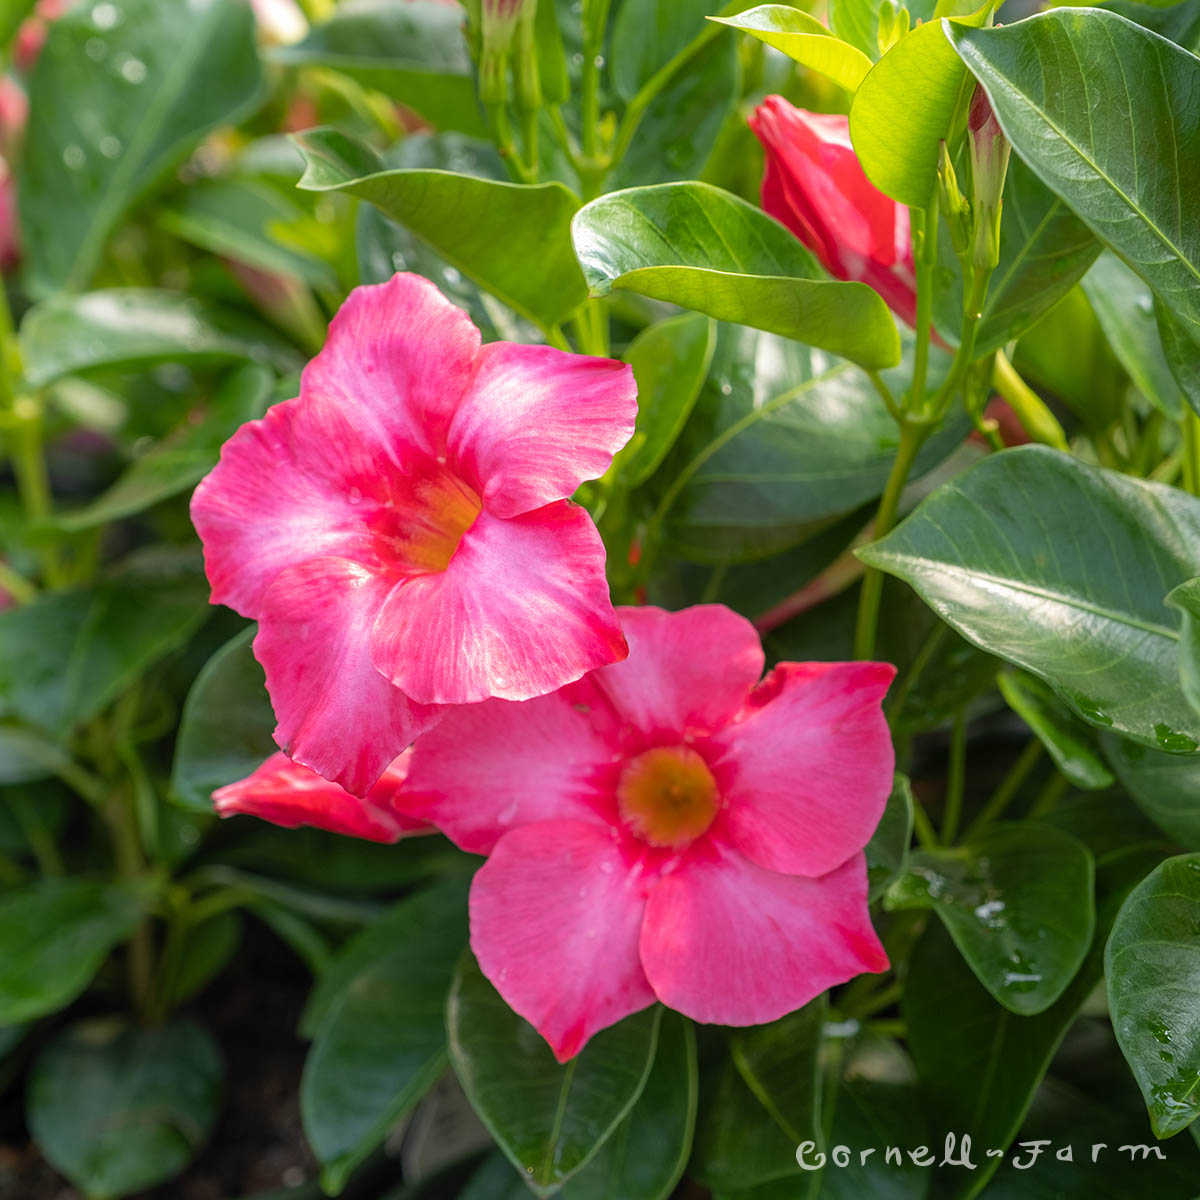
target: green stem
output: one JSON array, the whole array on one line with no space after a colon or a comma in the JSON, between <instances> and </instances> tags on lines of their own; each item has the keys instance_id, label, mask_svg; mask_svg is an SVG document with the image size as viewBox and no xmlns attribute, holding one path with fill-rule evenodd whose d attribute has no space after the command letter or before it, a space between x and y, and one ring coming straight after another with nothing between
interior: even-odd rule
<instances>
[{"instance_id":1,"label":"green stem","mask_svg":"<svg viewBox=\"0 0 1200 1200\"><path fill-rule=\"evenodd\" d=\"M955 716L951 739L945 805L940 842L944 845L953 845L961 820L965 785L966 725L965 707L959 709Z\"/></svg>"},{"instance_id":2,"label":"green stem","mask_svg":"<svg viewBox=\"0 0 1200 1200\"><path fill-rule=\"evenodd\" d=\"M19 604L27 604L37 598L37 587L6 563L0 560L0 589L6 592Z\"/></svg>"},{"instance_id":3,"label":"green stem","mask_svg":"<svg viewBox=\"0 0 1200 1200\"><path fill-rule=\"evenodd\" d=\"M878 371L867 370L866 374L892 416L898 423L902 423L905 418L890 389Z\"/></svg>"},{"instance_id":4,"label":"green stem","mask_svg":"<svg viewBox=\"0 0 1200 1200\"><path fill-rule=\"evenodd\" d=\"M927 419L937 422L941 420L953 399L956 392L975 360L975 344L991 271L987 269L975 268L972 275L971 289L965 300L959 346L949 373L928 407Z\"/></svg>"},{"instance_id":5,"label":"green stem","mask_svg":"<svg viewBox=\"0 0 1200 1200\"><path fill-rule=\"evenodd\" d=\"M26 794L14 794L9 800L10 807L25 837L43 875L50 876L60 876L64 874L64 865L52 834L40 814L38 807L32 803Z\"/></svg>"},{"instance_id":6,"label":"green stem","mask_svg":"<svg viewBox=\"0 0 1200 1200\"><path fill-rule=\"evenodd\" d=\"M900 426L900 442L874 522L874 536L876 540L885 537L894 526L901 496L920 448L931 430L929 426L906 420ZM854 644L855 658L871 659L875 652L880 603L882 597L883 577L881 572L869 566L864 575L860 598Z\"/></svg>"},{"instance_id":7,"label":"green stem","mask_svg":"<svg viewBox=\"0 0 1200 1200\"><path fill-rule=\"evenodd\" d=\"M526 184L532 182L529 171L517 149L512 133L506 105L502 103L494 103L487 106L496 146L512 177L517 182Z\"/></svg>"},{"instance_id":8,"label":"green stem","mask_svg":"<svg viewBox=\"0 0 1200 1200\"><path fill-rule=\"evenodd\" d=\"M525 160L528 178L526 182L537 183L539 175L539 159L540 155L539 140L539 114L535 109L521 113L522 136L525 153Z\"/></svg>"},{"instance_id":9,"label":"green stem","mask_svg":"<svg viewBox=\"0 0 1200 1200\"><path fill-rule=\"evenodd\" d=\"M913 809L914 823L914 829L919 845L926 850L936 849L939 844L938 835L919 800L914 797Z\"/></svg>"},{"instance_id":10,"label":"green stem","mask_svg":"<svg viewBox=\"0 0 1200 1200\"><path fill-rule=\"evenodd\" d=\"M902 714L912 689L949 632L949 627L939 620L914 657L895 688L894 695L888 707L888 721L894 728Z\"/></svg>"},{"instance_id":11,"label":"green stem","mask_svg":"<svg viewBox=\"0 0 1200 1200\"><path fill-rule=\"evenodd\" d=\"M925 210L910 210L910 221L917 234L915 261L917 298L915 319L916 331L912 385L907 404L907 412L918 413L923 410L931 333L933 294L933 273L936 261L938 222L938 204L936 192Z\"/></svg>"},{"instance_id":12,"label":"green stem","mask_svg":"<svg viewBox=\"0 0 1200 1200\"><path fill-rule=\"evenodd\" d=\"M560 325L556 324L545 327L543 331L549 344L560 350L570 352L571 348L566 338Z\"/></svg>"},{"instance_id":13,"label":"green stem","mask_svg":"<svg viewBox=\"0 0 1200 1200\"><path fill-rule=\"evenodd\" d=\"M1029 741L993 794L967 831L966 838L969 839L1002 815L1018 792L1041 757L1043 748L1039 738L1033 737Z\"/></svg>"},{"instance_id":14,"label":"green stem","mask_svg":"<svg viewBox=\"0 0 1200 1200\"><path fill-rule=\"evenodd\" d=\"M1070 788L1070 781L1060 773L1056 772L1047 783L1028 814L1031 819L1045 814L1053 809L1058 801Z\"/></svg>"},{"instance_id":15,"label":"green stem","mask_svg":"<svg viewBox=\"0 0 1200 1200\"><path fill-rule=\"evenodd\" d=\"M130 798L118 787L113 792L104 813L113 847L117 876L123 880L131 881L144 877L147 867L138 835L136 815ZM143 1022L149 1018L154 976L154 951L152 933L149 920L143 920L135 931L127 948L126 965L129 988L135 1008Z\"/></svg>"},{"instance_id":16,"label":"green stem","mask_svg":"<svg viewBox=\"0 0 1200 1200\"><path fill-rule=\"evenodd\" d=\"M1184 487L1192 496L1200 496L1200 440L1197 436L1197 419L1190 409L1184 415L1181 422L1184 449L1182 458Z\"/></svg>"}]
</instances>

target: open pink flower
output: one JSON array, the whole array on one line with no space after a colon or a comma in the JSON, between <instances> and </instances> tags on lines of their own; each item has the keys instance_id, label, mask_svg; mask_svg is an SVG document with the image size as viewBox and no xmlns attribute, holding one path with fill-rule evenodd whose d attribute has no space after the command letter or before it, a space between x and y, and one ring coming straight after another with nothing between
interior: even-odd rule
<instances>
[{"instance_id":1,"label":"open pink flower","mask_svg":"<svg viewBox=\"0 0 1200 1200\"><path fill-rule=\"evenodd\" d=\"M750 126L764 147L766 164L761 199L763 209L793 232L836 279L865 282L876 290L897 315L911 325L915 322L916 286L908 210L877 189L866 176L852 146L846 116L818 114L797 108L778 95L768 96L749 119Z\"/></svg>"},{"instance_id":2,"label":"open pink flower","mask_svg":"<svg viewBox=\"0 0 1200 1200\"><path fill-rule=\"evenodd\" d=\"M288 829L306 826L377 842L394 843L404 836L435 831L428 823L400 813L393 803L407 775L409 751L394 760L363 798L356 797L280 752L271 756L248 777L213 792L214 807L220 816L251 815Z\"/></svg>"},{"instance_id":3,"label":"open pink flower","mask_svg":"<svg viewBox=\"0 0 1200 1200\"><path fill-rule=\"evenodd\" d=\"M409 778L399 803L412 816L429 819L466 850L491 856L475 877L470 898L471 944L482 969L512 1008L536 1026L561 1062L571 1057L599 1030L658 1000L698 1021L742 1026L772 1021L860 972L884 970L888 962L868 918L864 847L881 817L893 779L893 749L880 705L895 669L880 663L784 663L758 683L765 658L751 623L722 606L701 606L674 613L652 608L621 609L630 657L546 697L521 704L494 701L452 713L413 748Z\"/></svg>"},{"instance_id":4,"label":"open pink flower","mask_svg":"<svg viewBox=\"0 0 1200 1200\"><path fill-rule=\"evenodd\" d=\"M449 707L499 697L517 701L548 693L627 652L609 596L603 544L587 512L566 500L583 480L600 476L633 431L637 392L629 366L541 347L495 342L484 347L470 318L418 275L400 274L384 284L354 290L330 326L327 342L302 375L299 398L279 404L235 433L192 500L192 519L203 540L212 599L260 622L254 652L262 664L278 722L275 738L291 757L362 796L392 759Z\"/></svg>"}]
</instances>

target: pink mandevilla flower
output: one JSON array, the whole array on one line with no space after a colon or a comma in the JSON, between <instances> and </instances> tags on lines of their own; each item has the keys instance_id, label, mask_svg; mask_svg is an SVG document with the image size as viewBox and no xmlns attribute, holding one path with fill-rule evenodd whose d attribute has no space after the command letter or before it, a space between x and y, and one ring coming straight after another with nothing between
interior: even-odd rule
<instances>
[{"instance_id":1,"label":"pink mandevilla flower","mask_svg":"<svg viewBox=\"0 0 1200 1200\"><path fill-rule=\"evenodd\" d=\"M510 1006L537 1027L561 1062L575 1055L595 1032L658 1000L698 1021L741 1026L772 1021L858 973L885 970L888 961L869 920L864 848L882 814L893 779L893 749L880 705L895 669L880 663L782 663L759 683L765 656L751 623L720 605L669 613L655 608L621 609L630 657L546 697L520 704L497 701L456 711L416 744L400 805L412 816L429 819L466 850L490 856L473 881L470 902L471 944L482 969Z\"/></svg>"},{"instance_id":2,"label":"pink mandevilla flower","mask_svg":"<svg viewBox=\"0 0 1200 1200\"><path fill-rule=\"evenodd\" d=\"M877 189L867 178L850 142L847 116L818 114L797 108L778 95L768 96L750 118L750 126L764 147L766 164L761 195L762 208L796 235L830 273L840 280L864 282L874 288L897 314L911 326L915 321L916 287L908 211Z\"/></svg>"},{"instance_id":3,"label":"pink mandevilla flower","mask_svg":"<svg viewBox=\"0 0 1200 1200\"><path fill-rule=\"evenodd\" d=\"M394 803L407 774L409 751L393 761L362 799L280 753L272 755L248 777L213 792L214 807L222 818L242 814L258 817L287 829L307 826L381 843L393 843L406 836L435 831L428 823L399 812Z\"/></svg>"},{"instance_id":4,"label":"pink mandevilla flower","mask_svg":"<svg viewBox=\"0 0 1200 1200\"><path fill-rule=\"evenodd\" d=\"M362 796L397 754L450 707L498 697L519 701L547 693L628 652L607 591L604 546L587 512L566 500L582 481L601 476L634 428L636 389L629 366L542 347L495 342L484 347L470 318L420 276L405 274L352 292L329 328L327 344L303 372L299 398L279 404L235 433L192 500L192 517L203 541L212 599L260 622L253 650L264 668L278 723L275 737L291 757Z\"/></svg>"}]
</instances>

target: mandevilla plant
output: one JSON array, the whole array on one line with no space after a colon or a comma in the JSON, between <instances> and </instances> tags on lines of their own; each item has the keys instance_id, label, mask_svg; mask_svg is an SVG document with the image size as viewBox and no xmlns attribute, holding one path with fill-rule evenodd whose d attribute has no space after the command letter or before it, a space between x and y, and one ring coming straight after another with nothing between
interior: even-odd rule
<instances>
[{"instance_id":1,"label":"mandevilla plant","mask_svg":"<svg viewBox=\"0 0 1200 1200\"><path fill-rule=\"evenodd\" d=\"M1200 1190L1200 125L1200 0L1034 11L1020 0L818 0L802 5L640 0L0 0L0 434L10 471L0 482L0 1197L424 1200L724 1200L1195 1197Z\"/></svg>"}]
</instances>

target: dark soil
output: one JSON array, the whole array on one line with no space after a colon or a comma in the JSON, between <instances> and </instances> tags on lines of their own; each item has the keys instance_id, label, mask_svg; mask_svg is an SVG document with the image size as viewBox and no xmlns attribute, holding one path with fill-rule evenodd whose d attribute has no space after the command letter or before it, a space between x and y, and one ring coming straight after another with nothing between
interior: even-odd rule
<instances>
[{"instance_id":1,"label":"dark soil","mask_svg":"<svg viewBox=\"0 0 1200 1200\"><path fill-rule=\"evenodd\" d=\"M302 1184L317 1175L316 1163L303 1138L299 1108L299 1084L307 1045L294 1034L310 981L303 968L264 930L248 922L244 946L233 963L189 1007L190 1014L212 1032L222 1047L226 1065L226 1098L223 1114L208 1144L184 1175L128 1200L229 1200ZM17 1080L0 1103L0 1200L83 1200L83 1196L43 1160L18 1115L24 1080Z\"/></svg>"}]
</instances>

